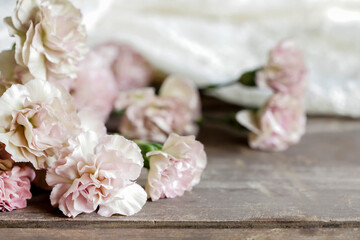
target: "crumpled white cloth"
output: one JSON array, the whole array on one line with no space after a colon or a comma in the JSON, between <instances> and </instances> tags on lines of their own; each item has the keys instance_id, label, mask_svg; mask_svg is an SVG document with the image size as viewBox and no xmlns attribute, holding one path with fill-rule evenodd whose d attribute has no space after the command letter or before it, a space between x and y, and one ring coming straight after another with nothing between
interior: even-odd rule
<instances>
[{"instance_id":1,"label":"crumpled white cloth","mask_svg":"<svg viewBox=\"0 0 360 240\"><path fill-rule=\"evenodd\" d=\"M324 114L331 114L360 117L360 0L184 0L73 0L84 12L86 25L89 32L89 45L112 39L116 39L129 43L142 53L154 66L167 73L175 73L192 79L200 86L230 81L237 78L245 71L254 69L266 63L268 50L281 39L287 37L293 37L303 49L310 73L309 80L307 108L309 113ZM237 86L220 89L211 94L234 103L251 106L259 106L269 95L269 91L265 90L243 88ZM8 38L7 31L1 22L0 27L0 49L8 48L14 40ZM0 0L0 18L8 15L15 4L15 0Z\"/></svg>"}]
</instances>

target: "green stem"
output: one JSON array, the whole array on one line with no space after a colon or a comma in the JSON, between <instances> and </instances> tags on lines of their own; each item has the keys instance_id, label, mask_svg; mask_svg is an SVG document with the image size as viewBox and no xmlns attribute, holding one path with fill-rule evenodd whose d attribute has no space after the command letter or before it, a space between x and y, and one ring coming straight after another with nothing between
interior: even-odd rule
<instances>
[{"instance_id":1,"label":"green stem","mask_svg":"<svg viewBox=\"0 0 360 240\"><path fill-rule=\"evenodd\" d=\"M215 124L226 125L232 127L239 128L237 129L242 129L242 126L236 121L235 117L235 113L230 113L232 114L229 114L217 117L211 116L204 116L203 118L203 122L206 123L211 123Z\"/></svg>"},{"instance_id":2,"label":"green stem","mask_svg":"<svg viewBox=\"0 0 360 240\"><path fill-rule=\"evenodd\" d=\"M230 127L234 127L232 128L243 130L248 130L236 121L236 113L230 113L225 115L215 117L213 116L203 116L203 123L211 123L229 126ZM258 110L256 109L249 109L255 112Z\"/></svg>"},{"instance_id":3,"label":"green stem","mask_svg":"<svg viewBox=\"0 0 360 240\"><path fill-rule=\"evenodd\" d=\"M255 87L256 85L256 73L262 68L259 68L254 70L246 72L242 75L238 81L240 83L246 86L251 87Z\"/></svg>"},{"instance_id":4,"label":"green stem","mask_svg":"<svg viewBox=\"0 0 360 240\"><path fill-rule=\"evenodd\" d=\"M123 116L121 115L124 115L126 110L124 109L120 110L114 110L113 109L112 114Z\"/></svg>"},{"instance_id":5,"label":"green stem","mask_svg":"<svg viewBox=\"0 0 360 240\"><path fill-rule=\"evenodd\" d=\"M158 143L144 141L142 140L134 140L134 142L138 145L141 150L142 155L144 159L144 168L150 169L149 157L148 159L147 154L147 153L153 151L157 151L162 149L162 145Z\"/></svg>"},{"instance_id":6,"label":"green stem","mask_svg":"<svg viewBox=\"0 0 360 240\"><path fill-rule=\"evenodd\" d=\"M238 82L238 80L233 80L235 81L231 81L226 83L216 84L210 85L206 87L200 89L200 91L204 91L211 90L219 88L221 88L237 84Z\"/></svg>"},{"instance_id":7,"label":"green stem","mask_svg":"<svg viewBox=\"0 0 360 240\"><path fill-rule=\"evenodd\" d=\"M256 73L262 69L263 68L258 68L244 73L241 75L239 79L233 80L226 83L216 84L210 85L204 88L200 89L201 92L214 89L221 88L237 84L239 84L239 83L245 86L252 87L256 87Z\"/></svg>"}]
</instances>

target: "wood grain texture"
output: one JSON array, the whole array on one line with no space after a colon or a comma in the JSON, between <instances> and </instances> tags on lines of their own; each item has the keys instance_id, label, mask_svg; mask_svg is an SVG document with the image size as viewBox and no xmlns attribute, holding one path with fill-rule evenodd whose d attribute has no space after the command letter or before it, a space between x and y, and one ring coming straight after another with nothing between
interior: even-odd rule
<instances>
[{"instance_id":1,"label":"wood grain texture","mask_svg":"<svg viewBox=\"0 0 360 240\"><path fill-rule=\"evenodd\" d=\"M116 216L105 218L95 214L83 214L74 219L64 217L59 211L51 207L48 197L50 193L35 191L33 198L26 209L0 214L0 236L15 232L18 239L27 234L38 234L39 239L60 239L61 234L68 236L75 234L78 239L84 239L82 233L88 233L90 237L100 231L106 236L129 236L133 233L139 240L143 236L151 237L172 236L193 239L238 239L234 236L242 236L251 239L288 239L289 234L294 234L294 239L305 239L312 234L319 239L325 239L332 234L342 239L358 239L360 222L360 122L351 119L329 118L311 118L308 123L307 133L299 144L284 152L275 153L253 151L247 145L246 132L209 124L202 127L199 138L205 145L208 156L208 164L200 184L180 198L160 200L156 202L148 202L142 211L132 217ZM146 172L144 171L138 182L145 185ZM275 234L284 238L270 238ZM15 228L10 231L4 228Z\"/></svg>"},{"instance_id":2,"label":"wood grain texture","mask_svg":"<svg viewBox=\"0 0 360 240\"><path fill-rule=\"evenodd\" d=\"M23 240L25 239L30 240L62 240L66 239L87 240L94 240L105 239L110 240L121 239L142 240L140 239L153 240L159 239L170 240L178 239L197 240L237 240L235 239L247 240L320 240L339 239L344 240L360 240L360 229L186 229L188 230L180 229L114 229L44 229L40 228L34 229L26 229L19 228L15 229L0 229L0 239Z\"/></svg>"},{"instance_id":3,"label":"wood grain texture","mask_svg":"<svg viewBox=\"0 0 360 240\"><path fill-rule=\"evenodd\" d=\"M95 214L83 214L74 219L63 217L59 211L51 207L48 198L48 193L36 193L26 209L0 214L0 227L30 227L55 228L61 226L66 228L79 227L188 227L199 228L216 227L220 228L237 227L337 227L360 227L360 192L358 188L360 181L360 123L350 120L330 119L310 119L309 130L301 143L284 152L278 153L260 152L249 149L246 143L246 136L241 132L235 132L210 126L203 128L199 138L205 143L209 162L200 184L180 198L172 199L165 199L155 202L148 202L141 212L132 217L114 216L110 218L104 218ZM138 183L145 184L145 171Z\"/></svg>"}]
</instances>

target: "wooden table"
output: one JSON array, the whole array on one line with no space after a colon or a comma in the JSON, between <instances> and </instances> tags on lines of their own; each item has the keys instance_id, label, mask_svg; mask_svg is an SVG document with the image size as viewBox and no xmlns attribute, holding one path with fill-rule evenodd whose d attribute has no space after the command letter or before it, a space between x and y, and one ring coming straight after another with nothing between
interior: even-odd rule
<instances>
[{"instance_id":1,"label":"wooden table","mask_svg":"<svg viewBox=\"0 0 360 240\"><path fill-rule=\"evenodd\" d=\"M26 209L0 214L0 239L78 239L153 239L157 238L170 239L314 239L360 239L360 154L360 121L336 118L310 118L308 124L307 133L299 144L285 152L277 153L260 152L249 149L246 143L246 135L243 131L206 124L202 127L199 139L205 144L208 157L208 164L200 184L180 198L148 202L142 211L132 217L116 216L105 218L95 214L83 214L74 219L64 217L58 210L51 208L47 193L37 191ZM207 105L207 113L219 112L219 106L212 103ZM145 172L138 182L145 184Z\"/></svg>"}]
</instances>

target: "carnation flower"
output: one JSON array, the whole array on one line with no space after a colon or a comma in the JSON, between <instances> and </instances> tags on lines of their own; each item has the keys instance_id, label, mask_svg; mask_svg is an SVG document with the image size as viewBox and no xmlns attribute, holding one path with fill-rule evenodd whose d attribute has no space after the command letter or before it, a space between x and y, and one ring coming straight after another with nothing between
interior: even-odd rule
<instances>
[{"instance_id":1,"label":"carnation flower","mask_svg":"<svg viewBox=\"0 0 360 240\"><path fill-rule=\"evenodd\" d=\"M82 110L92 111L101 118L103 122L105 122L112 110L119 90L115 78L111 69L107 64L105 58L96 52L92 51L87 54L85 60L80 63L79 68L78 76L71 89L71 95L73 96L75 105L76 105L77 109Z\"/></svg>"},{"instance_id":2,"label":"carnation flower","mask_svg":"<svg viewBox=\"0 0 360 240\"><path fill-rule=\"evenodd\" d=\"M47 175L46 180L49 185L54 187L51 193L50 199L53 206L58 206L61 211L68 217L75 217L82 212L89 213L94 211L99 207L98 214L108 217L114 214L132 215L141 210L146 201L146 194L143 188L134 182L139 177L143 164L143 159L139 147L134 143L118 135L107 136L103 136L99 138L95 132L90 131L82 133L75 138L70 140L68 148L63 148L59 153L58 159L50 169Z\"/></svg>"},{"instance_id":3,"label":"carnation flower","mask_svg":"<svg viewBox=\"0 0 360 240\"><path fill-rule=\"evenodd\" d=\"M192 135L197 133L198 129L195 121L199 119L201 114L200 100L198 92L194 84L187 80L173 76L166 79L160 89L159 97L154 94L155 90L150 88L146 88L142 89L120 92L116 104L116 109L121 110L126 109L123 117L120 123L119 130L121 133L134 139L136 138L144 140L159 142L164 142L170 133L176 133L182 135Z\"/></svg>"},{"instance_id":4,"label":"carnation flower","mask_svg":"<svg viewBox=\"0 0 360 240\"><path fill-rule=\"evenodd\" d=\"M98 136L104 136L107 134L107 130L103 121L95 112L87 110L83 110L77 113L80 119L81 123L81 129L86 132L88 131L92 131L98 134Z\"/></svg>"},{"instance_id":5,"label":"carnation flower","mask_svg":"<svg viewBox=\"0 0 360 240\"><path fill-rule=\"evenodd\" d=\"M115 109L118 111L124 110L131 105L137 103L135 102L144 101L150 101L156 98L155 91L155 89L151 87L145 87L147 88L142 88L126 90L120 92L115 103Z\"/></svg>"},{"instance_id":6,"label":"carnation flower","mask_svg":"<svg viewBox=\"0 0 360 240\"><path fill-rule=\"evenodd\" d=\"M139 139L158 142L164 142L170 133L175 133L185 135L196 133L198 129L196 125L193 121L193 115L190 109L182 102L175 98L167 97L158 97L148 101L140 101L133 104L128 107L120 123L119 130L121 133L133 139Z\"/></svg>"},{"instance_id":7,"label":"carnation flower","mask_svg":"<svg viewBox=\"0 0 360 240\"><path fill-rule=\"evenodd\" d=\"M0 211L11 211L15 209L21 209L26 207L28 199L31 199L32 195L30 191L31 183L35 176L34 170L29 167L25 167L21 168L19 166L15 166L10 170L2 172L0 170Z\"/></svg>"},{"instance_id":8,"label":"carnation flower","mask_svg":"<svg viewBox=\"0 0 360 240\"><path fill-rule=\"evenodd\" d=\"M125 90L144 87L149 85L151 81L152 74L152 70L150 64L137 52L129 46L122 44L114 42L109 42L97 46L94 50L97 54L101 55L106 63L111 69L117 82L118 86L120 90Z\"/></svg>"},{"instance_id":9,"label":"carnation flower","mask_svg":"<svg viewBox=\"0 0 360 240\"><path fill-rule=\"evenodd\" d=\"M177 76L169 76L164 82L161 87L159 92L159 96L164 97L169 97L176 98L180 101L187 105L191 111L193 115L193 121L199 120L201 116L201 103L199 93L194 83L187 79Z\"/></svg>"},{"instance_id":10,"label":"carnation flower","mask_svg":"<svg viewBox=\"0 0 360 240\"><path fill-rule=\"evenodd\" d=\"M15 55L16 63L27 68L34 77L45 80L54 79L75 78L77 71L77 64L82 58L86 50L85 44L86 38L85 28L81 24L82 16L79 10L75 8L71 2L67 0L18 0L16 6L14 14L10 17L5 18L5 22L8 26L9 34L16 38Z\"/></svg>"},{"instance_id":11,"label":"carnation flower","mask_svg":"<svg viewBox=\"0 0 360 240\"><path fill-rule=\"evenodd\" d=\"M101 117L105 123L113 108L116 100L119 90L125 90L147 86L150 82L151 78L151 70L150 66L142 56L129 47L118 43L106 43L98 46L86 55L84 60L80 63L79 67L78 78L71 87L71 93L74 98L77 108L81 110L86 109L92 111Z\"/></svg>"},{"instance_id":12,"label":"carnation flower","mask_svg":"<svg viewBox=\"0 0 360 240\"><path fill-rule=\"evenodd\" d=\"M290 145L295 144L300 140L302 135L305 133L306 117L302 99L285 94L274 94L268 101L256 114L248 110L240 111L236 116L237 121L251 131L249 139L250 146L256 149L276 151L282 151L287 149Z\"/></svg>"},{"instance_id":13,"label":"carnation flower","mask_svg":"<svg viewBox=\"0 0 360 240\"><path fill-rule=\"evenodd\" d=\"M5 149L10 154L15 162L31 162L36 169L47 168L54 159L52 158L56 149L62 147L65 142L74 134L76 134L80 123L74 107L71 100L71 96L62 88L44 80L32 80L24 85L14 84L1 96L0 101L1 110L0 111L0 142L6 145Z\"/></svg>"},{"instance_id":14,"label":"carnation flower","mask_svg":"<svg viewBox=\"0 0 360 240\"><path fill-rule=\"evenodd\" d=\"M183 195L185 191L190 191L192 187L199 183L203 171L207 163L207 159L204 147L200 142L196 141L194 136L188 136L186 137L175 134L171 134L164 144L164 145L161 151L153 151L146 154L149 159L150 166L147 183L145 188L149 198L155 201L161 198L172 198Z\"/></svg>"},{"instance_id":15,"label":"carnation flower","mask_svg":"<svg viewBox=\"0 0 360 240\"><path fill-rule=\"evenodd\" d=\"M303 94L305 87L306 75L307 71L302 53L291 40L284 40L279 43L275 48L270 51L268 63L261 71L257 72L256 77L256 81L259 86L267 85L271 88L276 92L285 93L295 95Z\"/></svg>"}]
</instances>

